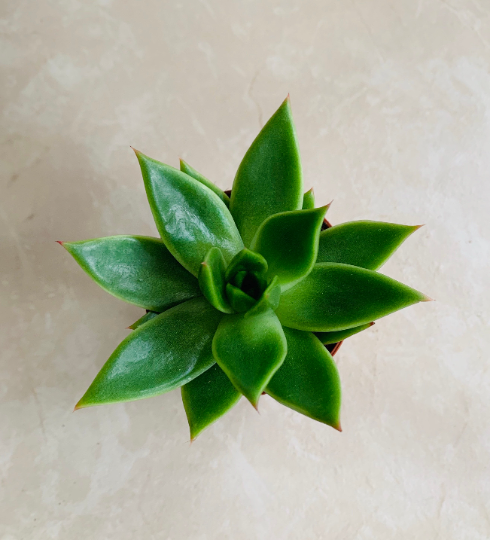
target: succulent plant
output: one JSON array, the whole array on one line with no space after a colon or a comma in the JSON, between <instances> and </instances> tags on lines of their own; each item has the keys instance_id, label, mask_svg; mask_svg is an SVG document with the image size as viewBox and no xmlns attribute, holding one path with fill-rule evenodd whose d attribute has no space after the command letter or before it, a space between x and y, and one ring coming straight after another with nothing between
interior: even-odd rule
<instances>
[{"instance_id":1,"label":"succulent plant","mask_svg":"<svg viewBox=\"0 0 490 540\"><path fill-rule=\"evenodd\" d=\"M417 227L359 220L325 228L324 217L329 205L316 208L312 190L304 194L299 151L288 97L256 137L239 167L229 196L182 160L179 171L136 151L150 205L160 237L116 236L76 242L60 242L96 283L113 295L148 311L130 327L134 331L117 347L75 408L148 398L180 387L192 438L234 406L243 394L256 409L263 392L287 407L340 430L341 389L337 368L326 345L336 343L369 327L377 319L428 297L376 271Z\"/></svg>"}]
</instances>

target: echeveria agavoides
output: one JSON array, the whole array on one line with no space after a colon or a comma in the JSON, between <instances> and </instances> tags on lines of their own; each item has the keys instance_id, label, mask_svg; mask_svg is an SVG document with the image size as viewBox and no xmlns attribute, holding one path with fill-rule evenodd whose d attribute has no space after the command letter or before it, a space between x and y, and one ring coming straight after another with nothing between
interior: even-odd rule
<instances>
[{"instance_id":1,"label":"echeveria agavoides","mask_svg":"<svg viewBox=\"0 0 490 540\"><path fill-rule=\"evenodd\" d=\"M326 348L370 327L373 321L428 297L376 271L417 227L370 221L349 222L322 230L322 222L329 205L316 208L312 189L304 193L299 150L288 97L254 140L238 168L230 196L181 159L179 170L135 151L141 168L147 195L160 238L117 236L74 242L60 242L93 280L112 295L147 310L130 328L134 330L115 350L75 408L149 398L180 387L192 439L237 403L243 394L256 408L261 394L266 393L287 407L340 430L341 389L336 365Z\"/></svg>"}]
</instances>

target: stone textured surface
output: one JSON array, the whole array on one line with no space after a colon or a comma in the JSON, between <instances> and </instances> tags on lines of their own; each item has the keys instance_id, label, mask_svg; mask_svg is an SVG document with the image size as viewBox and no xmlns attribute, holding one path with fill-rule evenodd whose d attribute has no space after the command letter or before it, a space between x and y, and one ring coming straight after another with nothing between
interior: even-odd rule
<instances>
[{"instance_id":1,"label":"stone textured surface","mask_svg":"<svg viewBox=\"0 0 490 540\"><path fill-rule=\"evenodd\" d=\"M490 270L490 3L486 0L247 0L243 1L3 0L1 7L1 179L0 540L68 540L360 539L405 539L484 540L490 538L490 375L489 366ZM156 234L131 145L175 166L181 156L224 188L230 186L239 161L261 126L290 91L302 153L306 187L314 186L319 203L335 200L328 217L334 223L361 218L425 224L384 267L384 271L438 299L399 312L346 342L337 357L343 383L342 435L264 398L260 416L244 401L190 446L179 391L150 400L73 412L73 406L141 310L114 299L95 286L54 241L83 239L120 233Z\"/></svg>"}]
</instances>

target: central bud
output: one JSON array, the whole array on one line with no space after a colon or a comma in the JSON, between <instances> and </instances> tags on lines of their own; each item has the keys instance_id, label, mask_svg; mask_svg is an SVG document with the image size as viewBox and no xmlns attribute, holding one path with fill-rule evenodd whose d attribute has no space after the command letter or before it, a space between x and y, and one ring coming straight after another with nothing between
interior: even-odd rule
<instances>
[{"instance_id":1,"label":"central bud","mask_svg":"<svg viewBox=\"0 0 490 540\"><path fill-rule=\"evenodd\" d=\"M263 256L246 248L242 249L231 261L225 271L225 262L220 250L213 247L207 254L199 273L199 284L204 295L215 308L225 313L243 313L255 307L259 309L276 308L279 302L280 288L275 277L268 276L268 264Z\"/></svg>"}]
</instances>

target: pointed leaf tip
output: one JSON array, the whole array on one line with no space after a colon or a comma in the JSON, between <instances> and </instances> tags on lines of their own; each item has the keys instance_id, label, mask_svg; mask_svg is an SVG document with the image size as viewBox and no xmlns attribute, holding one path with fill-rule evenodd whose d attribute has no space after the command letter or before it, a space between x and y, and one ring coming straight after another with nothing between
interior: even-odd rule
<instances>
[{"instance_id":1,"label":"pointed leaf tip","mask_svg":"<svg viewBox=\"0 0 490 540\"><path fill-rule=\"evenodd\" d=\"M342 428L340 422L335 426L331 426L335 429L340 432L342 432Z\"/></svg>"},{"instance_id":2,"label":"pointed leaf tip","mask_svg":"<svg viewBox=\"0 0 490 540\"><path fill-rule=\"evenodd\" d=\"M62 241L54 241L57 243L62 246L64 245L64 242Z\"/></svg>"},{"instance_id":3,"label":"pointed leaf tip","mask_svg":"<svg viewBox=\"0 0 490 540\"><path fill-rule=\"evenodd\" d=\"M426 295L423 295L423 299L420 301L425 302L429 302L434 301L436 300Z\"/></svg>"}]
</instances>

